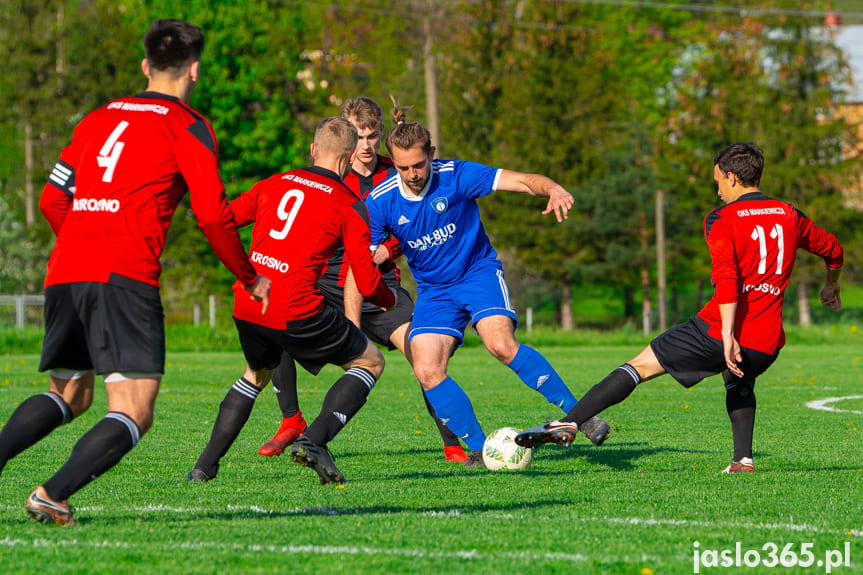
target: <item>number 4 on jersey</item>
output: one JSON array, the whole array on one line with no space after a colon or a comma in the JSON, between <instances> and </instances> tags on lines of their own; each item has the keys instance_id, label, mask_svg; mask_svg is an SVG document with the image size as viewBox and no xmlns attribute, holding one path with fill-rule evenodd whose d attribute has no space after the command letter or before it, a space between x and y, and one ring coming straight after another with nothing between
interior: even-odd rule
<instances>
[{"instance_id":1,"label":"number 4 on jersey","mask_svg":"<svg viewBox=\"0 0 863 575\"><path fill-rule=\"evenodd\" d=\"M101 181L108 183L112 182L114 171L125 144L117 141L129 125L128 121L121 121L115 128L101 148L97 159L99 167L106 168Z\"/></svg>"},{"instance_id":2,"label":"number 4 on jersey","mask_svg":"<svg viewBox=\"0 0 863 575\"><path fill-rule=\"evenodd\" d=\"M756 225L750 237L759 242L760 261L758 267L758 273L763 275L766 271L767 247L765 232L762 226ZM770 234L770 238L776 240L778 251L775 274L779 276L782 272L782 268L784 259L784 238L783 229L780 224L774 224Z\"/></svg>"}]
</instances>

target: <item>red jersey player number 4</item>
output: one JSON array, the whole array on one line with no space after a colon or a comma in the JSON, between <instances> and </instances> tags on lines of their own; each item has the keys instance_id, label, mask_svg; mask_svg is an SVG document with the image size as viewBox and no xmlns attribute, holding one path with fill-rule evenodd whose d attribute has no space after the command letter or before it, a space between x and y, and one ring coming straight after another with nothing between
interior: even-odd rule
<instances>
[{"instance_id":1,"label":"red jersey player number 4","mask_svg":"<svg viewBox=\"0 0 863 575\"><path fill-rule=\"evenodd\" d=\"M306 318L320 311L324 304L324 297L315 285L332 254L342 242L360 291L371 303L390 309L396 301L374 264L370 251L370 231L361 213L366 208L332 172L315 166L273 176L260 182L232 202L230 206L239 227L255 222L250 250L250 261L258 273L272 279L270 307L262 317L259 304L238 293L235 299L234 314L236 318L277 329L284 329L286 321ZM234 286L235 292L243 288L238 281Z\"/></svg>"},{"instance_id":2,"label":"red jersey player number 4","mask_svg":"<svg viewBox=\"0 0 863 575\"><path fill-rule=\"evenodd\" d=\"M151 91L114 101L89 114L76 128L71 144L64 149L43 193L41 207L50 225L58 236L48 269L46 285L85 281L106 282L113 273L158 287L161 269L159 259L176 205L188 184L192 206L201 228L220 260L247 287L257 280L249 265L226 202L218 170L216 139L208 122L178 98Z\"/></svg>"}]
</instances>

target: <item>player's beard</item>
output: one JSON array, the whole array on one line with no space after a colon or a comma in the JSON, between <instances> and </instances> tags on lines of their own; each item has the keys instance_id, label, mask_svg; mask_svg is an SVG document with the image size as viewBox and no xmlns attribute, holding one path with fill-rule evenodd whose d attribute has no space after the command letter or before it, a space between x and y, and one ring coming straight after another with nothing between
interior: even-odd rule
<instances>
[{"instance_id":1,"label":"player's beard","mask_svg":"<svg viewBox=\"0 0 863 575\"><path fill-rule=\"evenodd\" d=\"M418 195L424 190L428 182L430 176L430 172L423 177L413 181L405 180L404 183L410 190L412 192Z\"/></svg>"}]
</instances>

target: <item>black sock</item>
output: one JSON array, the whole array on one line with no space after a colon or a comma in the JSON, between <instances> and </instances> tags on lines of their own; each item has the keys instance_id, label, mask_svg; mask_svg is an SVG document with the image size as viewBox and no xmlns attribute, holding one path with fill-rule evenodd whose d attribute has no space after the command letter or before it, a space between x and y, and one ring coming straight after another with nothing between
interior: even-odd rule
<instances>
[{"instance_id":1,"label":"black sock","mask_svg":"<svg viewBox=\"0 0 863 575\"><path fill-rule=\"evenodd\" d=\"M38 442L59 426L70 421L72 417L71 409L61 396L53 392L48 392L43 394L32 396L19 405L0 432L0 471L1 473L6 463L24 450Z\"/></svg>"},{"instance_id":2,"label":"black sock","mask_svg":"<svg viewBox=\"0 0 863 575\"><path fill-rule=\"evenodd\" d=\"M739 386L735 384L726 384L726 407L731 423L734 446L733 461L739 461L744 457L752 458L752 449L756 402L754 391L745 383Z\"/></svg>"},{"instance_id":3,"label":"black sock","mask_svg":"<svg viewBox=\"0 0 863 575\"><path fill-rule=\"evenodd\" d=\"M283 352L280 362L272 374L272 383L283 418L289 418L295 416L299 411L297 391L297 375L296 366L293 357L285 352Z\"/></svg>"},{"instance_id":4,"label":"black sock","mask_svg":"<svg viewBox=\"0 0 863 575\"><path fill-rule=\"evenodd\" d=\"M140 431L137 425L128 415L118 412L108 412L105 418L101 420L83 436L76 443L68 460L43 486L48 496L56 501L63 501L89 483L116 465L137 443L140 437Z\"/></svg>"},{"instance_id":5,"label":"black sock","mask_svg":"<svg viewBox=\"0 0 863 575\"><path fill-rule=\"evenodd\" d=\"M435 410L428 400L424 393L422 393L428 411L435 423L438 429L445 446L461 446L460 442L457 436L445 425L441 419L437 417Z\"/></svg>"},{"instance_id":6,"label":"black sock","mask_svg":"<svg viewBox=\"0 0 863 575\"><path fill-rule=\"evenodd\" d=\"M625 363L613 371L600 382L592 387L577 403L563 419L563 421L575 422L579 426L592 417L611 406L621 402L632 393L641 380L637 370L629 364Z\"/></svg>"},{"instance_id":7,"label":"black sock","mask_svg":"<svg viewBox=\"0 0 863 575\"><path fill-rule=\"evenodd\" d=\"M210 478L214 478L218 472L220 459L225 455L235 440L248 419L260 390L244 378L240 378L232 387L226 395L222 402L207 445L195 464L195 468L201 470Z\"/></svg>"},{"instance_id":8,"label":"black sock","mask_svg":"<svg viewBox=\"0 0 863 575\"><path fill-rule=\"evenodd\" d=\"M308 427L305 434L312 442L325 447L364 404L368 395L375 384L376 380L370 372L363 368L355 367L347 370L332 386L325 397L320 414Z\"/></svg>"}]
</instances>

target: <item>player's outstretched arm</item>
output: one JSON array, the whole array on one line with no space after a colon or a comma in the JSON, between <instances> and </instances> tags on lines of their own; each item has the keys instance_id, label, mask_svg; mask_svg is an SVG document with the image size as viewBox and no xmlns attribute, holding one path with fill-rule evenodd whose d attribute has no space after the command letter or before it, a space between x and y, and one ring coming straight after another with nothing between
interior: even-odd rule
<instances>
[{"instance_id":1,"label":"player's outstretched arm","mask_svg":"<svg viewBox=\"0 0 863 575\"><path fill-rule=\"evenodd\" d=\"M225 267L247 288L256 283L257 274L249 261L243 244L239 236L234 215L229 207L219 172L215 152L195 135L186 130L178 140L175 147L177 163L185 181L189 188L189 195L193 211L200 227L216 255Z\"/></svg>"},{"instance_id":2,"label":"player's outstretched arm","mask_svg":"<svg viewBox=\"0 0 863 575\"><path fill-rule=\"evenodd\" d=\"M841 267L832 268L828 267L826 272L825 283L820 293L820 298L822 305L829 307L835 311L839 311L841 308L840 285L838 279L841 273Z\"/></svg>"},{"instance_id":3,"label":"player's outstretched arm","mask_svg":"<svg viewBox=\"0 0 863 575\"><path fill-rule=\"evenodd\" d=\"M836 311L841 308L840 287L838 281L844 261L844 250L836 237L816 225L802 213L798 212L799 247L817 255L822 256L827 267L825 282L820 294L821 304Z\"/></svg>"},{"instance_id":4,"label":"player's outstretched arm","mask_svg":"<svg viewBox=\"0 0 863 575\"><path fill-rule=\"evenodd\" d=\"M542 214L547 215L553 212L558 222L568 218L568 213L574 204L574 197L555 181L545 176L507 170L502 170L497 185L498 190L529 194L533 196L550 198Z\"/></svg>"},{"instance_id":5,"label":"player's outstretched arm","mask_svg":"<svg viewBox=\"0 0 863 575\"><path fill-rule=\"evenodd\" d=\"M245 192L230 202L229 208L234 218L237 228L241 228L254 223L257 212L257 196L260 182L251 189Z\"/></svg>"}]
</instances>

